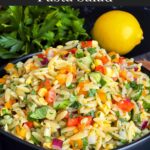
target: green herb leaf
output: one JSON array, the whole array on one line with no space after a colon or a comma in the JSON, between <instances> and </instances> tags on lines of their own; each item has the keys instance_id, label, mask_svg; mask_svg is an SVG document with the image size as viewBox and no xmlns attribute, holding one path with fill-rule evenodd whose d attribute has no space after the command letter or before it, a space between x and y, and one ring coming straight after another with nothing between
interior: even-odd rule
<instances>
[{"instance_id":1,"label":"green herb leaf","mask_svg":"<svg viewBox=\"0 0 150 150\"><path fill-rule=\"evenodd\" d=\"M90 116L94 117L95 115L95 111L94 110L90 111L90 112L86 114L86 116Z\"/></svg>"},{"instance_id":2,"label":"green herb leaf","mask_svg":"<svg viewBox=\"0 0 150 150\"><path fill-rule=\"evenodd\" d=\"M37 120L42 119L44 119L46 117L48 109L49 109L48 106L43 106L39 108L37 108L33 113L32 111L29 115L29 118Z\"/></svg>"},{"instance_id":3,"label":"green herb leaf","mask_svg":"<svg viewBox=\"0 0 150 150\"><path fill-rule=\"evenodd\" d=\"M69 106L75 109L77 109L81 107L81 104L77 101L74 102Z\"/></svg>"}]
</instances>

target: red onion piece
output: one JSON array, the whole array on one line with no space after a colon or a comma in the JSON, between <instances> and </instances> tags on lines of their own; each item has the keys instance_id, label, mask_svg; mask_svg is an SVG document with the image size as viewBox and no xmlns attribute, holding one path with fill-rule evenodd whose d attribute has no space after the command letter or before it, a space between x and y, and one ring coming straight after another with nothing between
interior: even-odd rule
<instances>
[{"instance_id":1,"label":"red onion piece","mask_svg":"<svg viewBox=\"0 0 150 150\"><path fill-rule=\"evenodd\" d=\"M44 57L43 59L42 57L41 64L43 65L47 65L49 61L48 58Z\"/></svg>"},{"instance_id":2,"label":"red onion piece","mask_svg":"<svg viewBox=\"0 0 150 150\"><path fill-rule=\"evenodd\" d=\"M143 130L147 127L148 124L148 121L143 121L141 127L142 131Z\"/></svg>"},{"instance_id":3,"label":"red onion piece","mask_svg":"<svg viewBox=\"0 0 150 150\"><path fill-rule=\"evenodd\" d=\"M58 150L62 150L63 141L59 139L56 139L56 138L52 140L52 148Z\"/></svg>"},{"instance_id":4,"label":"red onion piece","mask_svg":"<svg viewBox=\"0 0 150 150\"><path fill-rule=\"evenodd\" d=\"M134 67L134 71L138 71L138 67Z\"/></svg>"}]
</instances>

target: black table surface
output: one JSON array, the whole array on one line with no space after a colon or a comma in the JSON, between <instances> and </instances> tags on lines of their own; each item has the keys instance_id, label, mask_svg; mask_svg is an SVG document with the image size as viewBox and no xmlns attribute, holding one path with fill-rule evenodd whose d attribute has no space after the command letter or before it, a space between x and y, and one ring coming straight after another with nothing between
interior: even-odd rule
<instances>
[{"instance_id":1,"label":"black table surface","mask_svg":"<svg viewBox=\"0 0 150 150\"><path fill-rule=\"evenodd\" d=\"M122 7L124 6L116 7L115 6L109 7L103 7L85 6L83 7L74 7L77 8L80 10L80 16L85 18L85 27L89 33L95 21L98 17L98 16L107 11L115 9L124 10L130 12L134 15L136 16L140 23L144 33L144 39L141 44L137 46L134 50L127 55L125 56L130 57L135 57L136 59L141 58L145 58L150 60L150 53L147 52L150 52L150 7ZM14 144L12 143L14 142L10 141L1 135L0 136L0 150L11 150L9 149L18 150L31 150L29 149L31 148L27 149L23 147L21 149L17 147L21 144ZM136 150L150 150L150 141L146 142L148 143L144 143L140 145L139 146ZM10 60L4 60L0 59L0 66L3 65L9 61Z\"/></svg>"}]
</instances>

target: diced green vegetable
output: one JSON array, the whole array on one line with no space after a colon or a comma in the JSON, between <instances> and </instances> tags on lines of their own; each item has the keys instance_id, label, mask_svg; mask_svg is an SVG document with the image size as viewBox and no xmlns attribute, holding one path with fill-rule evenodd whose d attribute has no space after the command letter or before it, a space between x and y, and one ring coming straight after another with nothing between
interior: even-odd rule
<instances>
[{"instance_id":1,"label":"diced green vegetable","mask_svg":"<svg viewBox=\"0 0 150 150\"><path fill-rule=\"evenodd\" d=\"M62 100L64 101L58 101L54 103L54 107L56 110L63 109L64 109L70 105L71 101L67 100Z\"/></svg>"},{"instance_id":2,"label":"diced green vegetable","mask_svg":"<svg viewBox=\"0 0 150 150\"><path fill-rule=\"evenodd\" d=\"M107 83L103 78L101 78L100 83L102 87Z\"/></svg>"},{"instance_id":3,"label":"diced green vegetable","mask_svg":"<svg viewBox=\"0 0 150 150\"><path fill-rule=\"evenodd\" d=\"M86 148L88 145L88 139L87 138L83 138L82 140L83 144L83 150L86 150Z\"/></svg>"},{"instance_id":4,"label":"diced green vegetable","mask_svg":"<svg viewBox=\"0 0 150 150\"><path fill-rule=\"evenodd\" d=\"M47 136L44 136L45 140L46 143L47 141L47 143L51 141L51 137Z\"/></svg>"},{"instance_id":5,"label":"diced green vegetable","mask_svg":"<svg viewBox=\"0 0 150 150\"><path fill-rule=\"evenodd\" d=\"M39 145L40 143L41 142L32 135L31 136L31 140L35 143L33 144Z\"/></svg>"},{"instance_id":6,"label":"diced green vegetable","mask_svg":"<svg viewBox=\"0 0 150 150\"><path fill-rule=\"evenodd\" d=\"M122 144L126 144L128 141L123 139L120 141Z\"/></svg>"},{"instance_id":7,"label":"diced green vegetable","mask_svg":"<svg viewBox=\"0 0 150 150\"><path fill-rule=\"evenodd\" d=\"M96 89L90 89L88 93L88 96L91 97L95 96L95 95L97 91Z\"/></svg>"},{"instance_id":8,"label":"diced green vegetable","mask_svg":"<svg viewBox=\"0 0 150 150\"><path fill-rule=\"evenodd\" d=\"M78 49L75 54L76 59L77 58L80 58L84 57L84 53L82 49Z\"/></svg>"},{"instance_id":9,"label":"diced green vegetable","mask_svg":"<svg viewBox=\"0 0 150 150\"><path fill-rule=\"evenodd\" d=\"M94 110L90 111L90 112L86 114L86 116L90 116L94 117L95 115L95 111Z\"/></svg>"},{"instance_id":10,"label":"diced green vegetable","mask_svg":"<svg viewBox=\"0 0 150 150\"><path fill-rule=\"evenodd\" d=\"M75 84L71 83L73 84L71 84L66 88L70 89L73 89L75 86Z\"/></svg>"},{"instance_id":11,"label":"diced green vegetable","mask_svg":"<svg viewBox=\"0 0 150 150\"><path fill-rule=\"evenodd\" d=\"M89 74L89 76L93 82L93 79L96 83L100 83L101 78L101 74L98 72L93 72Z\"/></svg>"},{"instance_id":12,"label":"diced green vegetable","mask_svg":"<svg viewBox=\"0 0 150 150\"><path fill-rule=\"evenodd\" d=\"M47 112L49 108L47 107L49 106L43 106L39 108L38 108L33 112L29 113L29 118L37 120L46 118Z\"/></svg>"},{"instance_id":13,"label":"diced green vegetable","mask_svg":"<svg viewBox=\"0 0 150 150\"><path fill-rule=\"evenodd\" d=\"M143 101L143 106L146 111L150 112L150 102L147 101Z\"/></svg>"},{"instance_id":14,"label":"diced green vegetable","mask_svg":"<svg viewBox=\"0 0 150 150\"><path fill-rule=\"evenodd\" d=\"M129 83L127 83L126 82L125 87L127 90L131 88L129 87L131 87Z\"/></svg>"},{"instance_id":15,"label":"diced green vegetable","mask_svg":"<svg viewBox=\"0 0 150 150\"><path fill-rule=\"evenodd\" d=\"M134 81L132 81L131 83L130 81L130 86L133 90L133 92L131 92L131 99L136 100L136 101L140 98L142 94L143 86L142 84L138 84Z\"/></svg>"},{"instance_id":16,"label":"diced green vegetable","mask_svg":"<svg viewBox=\"0 0 150 150\"><path fill-rule=\"evenodd\" d=\"M36 95L36 91L34 90L32 90L31 93L32 95Z\"/></svg>"},{"instance_id":17,"label":"diced green vegetable","mask_svg":"<svg viewBox=\"0 0 150 150\"><path fill-rule=\"evenodd\" d=\"M10 111L6 108L2 108L1 110L1 114L0 115L2 116L11 114L10 113Z\"/></svg>"},{"instance_id":18,"label":"diced green vegetable","mask_svg":"<svg viewBox=\"0 0 150 150\"><path fill-rule=\"evenodd\" d=\"M130 87L134 90L138 90L142 88L144 86L142 84L138 84L134 81L130 82Z\"/></svg>"},{"instance_id":19,"label":"diced green vegetable","mask_svg":"<svg viewBox=\"0 0 150 150\"><path fill-rule=\"evenodd\" d=\"M0 84L0 93L2 93L4 91L3 86L3 84Z\"/></svg>"},{"instance_id":20,"label":"diced green vegetable","mask_svg":"<svg viewBox=\"0 0 150 150\"><path fill-rule=\"evenodd\" d=\"M116 55L112 55L111 58L112 60L116 58Z\"/></svg>"},{"instance_id":21,"label":"diced green vegetable","mask_svg":"<svg viewBox=\"0 0 150 150\"><path fill-rule=\"evenodd\" d=\"M77 109L81 107L81 104L77 101L74 102L69 106L75 109Z\"/></svg>"},{"instance_id":22,"label":"diced green vegetable","mask_svg":"<svg viewBox=\"0 0 150 150\"><path fill-rule=\"evenodd\" d=\"M141 121L141 119L140 114L136 114L133 116L133 120L138 123L142 122Z\"/></svg>"},{"instance_id":23,"label":"diced green vegetable","mask_svg":"<svg viewBox=\"0 0 150 150\"><path fill-rule=\"evenodd\" d=\"M96 48L88 48L87 50L92 56L92 54L96 53Z\"/></svg>"},{"instance_id":24,"label":"diced green vegetable","mask_svg":"<svg viewBox=\"0 0 150 150\"><path fill-rule=\"evenodd\" d=\"M142 89L138 89L140 90L134 91L131 93L131 99L132 99L136 101L141 97L142 93Z\"/></svg>"},{"instance_id":25,"label":"diced green vegetable","mask_svg":"<svg viewBox=\"0 0 150 150\"><path fill-rule=\"evenodd\" d=\"M71 103L72 102L73 102L77 100L77 96L76 96L72 94L71 94L69 99Z\"/></svg>"},{"instance_id":26,"label":"diced green vegetable","mask_svg":"<svg viewBox=\"0 0 150 150\"><path fill-rule=\"evenodd\" d=\"M117 117L118 117L119 119L120 115L119 111L117 111L115 112Z\"/></svg>"}]
</instances>

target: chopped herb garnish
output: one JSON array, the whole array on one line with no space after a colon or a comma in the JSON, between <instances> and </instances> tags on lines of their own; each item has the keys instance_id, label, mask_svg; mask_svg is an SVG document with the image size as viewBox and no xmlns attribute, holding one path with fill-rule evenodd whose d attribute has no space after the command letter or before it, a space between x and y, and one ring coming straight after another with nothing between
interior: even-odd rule
<instances>
[{"instance_id":1,"label":"chopped herb garnish","mask_svg":"<svg viewBox=\"0 0 150 150\"><path fill-rule=\"evenodd\" d=\"M71 89L73 89L75 86L75 84L71 84L66 88Z\"/></svg>"},{"instance_id":2,"label":"chopped herb garnish","mask_svg":"<svg viewBox=\"0 0 150 150\"><path fill-rule=\"evenodd\" d=\"M95 95L97 91L96 89L90 89L88 95L90 97L96 96Z\"/></svg>"},{"instance_id":3,"label":"chopped herb garnish","mask_svg":"<svg viewBox=\"0 0 150 150\"><path fill-rule=\"evenodd\" d=\"M36 91L34 90L32 90L31 93L32 95L36 95Z\"/></svg>"},{"instance_id":4,"label":"chopped herb garnish","mask_svg":"<svg viewBox=\"0 0 150 150\"><path fill-rule=\"evenodd\" d=\"M94 117L95 115L95 111L94 110L90 111L90 112L86 114L86 116L90 116Z\"/></svg>"},{"instance_id":5,"label":"chopped herb garnish","mask_svg":"<svg viewBox=\"0 0 150 150\"><path fill-rule=\"evenodd\" d=\"M115 59L116 57L116 55L112 55L111 58L111 59Z\"/></svg>"},{"instance_id":6,"label":"chopped herb garnish","mask_svg":"<svg viewBox=\"0 0 150 150\"><path fill-rule=\"evenodd\" d=\"M77 101L73 102L70 106L71 107L77 109L81 107L81 104Z\"/></svg>"}]
</instances>

